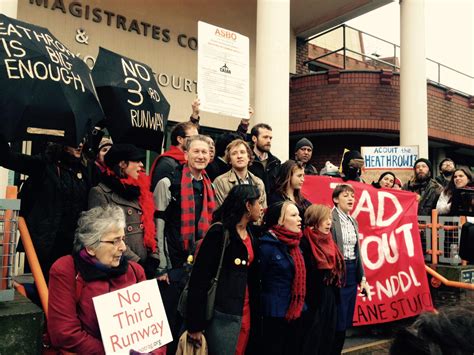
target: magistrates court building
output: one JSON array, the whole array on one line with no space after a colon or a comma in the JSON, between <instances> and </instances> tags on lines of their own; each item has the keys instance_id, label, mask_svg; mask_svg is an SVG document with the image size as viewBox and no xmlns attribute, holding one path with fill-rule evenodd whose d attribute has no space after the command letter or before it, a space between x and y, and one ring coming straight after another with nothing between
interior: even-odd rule
<instances>
[{"instance_id":1,"label":"magistrates court building","mask_svg":"<svg viewBox=\"0 0 474 355\"><path fill-rule=\"evenodd\" d=\"M197 21L202 21L243 34L250 38L250 102L256 112L252 123L265 122L273 126L274 138L273 153L283 159L288 158L290 142L303 135L312 139L316 150L314 158L319 169L327 158L339 156L345 142L352 148L370 144L376 132L378 138L373 145L419 145L421 156L434 155L434 160L453 151L464 160L474 155L473 97L451 92L449 101L444 99L446 89L427 86L424 64L424 0L401 0L401 70L395 67L382 70L366 66L364 71L357 74L347 66L350 61L344 60L343 66L326 61L326 66L311 69L312 46L306 39L392 1L386 0L230 0L223 1L205 0L1 0L0 11L11 17L46 27L92 68L100 46L147 64L153 69L161 89L171 105L169 120L175 122L187 120L191 112L191 102L197 95ZM448 118L452 109L460 114L465 125L459 132L450 128L450 121L434 122L427 109L430 95L453 107L443 108ZM221 130L234 130L239 123L239 119L201 112L201 125L213 134ZM350 106L360 99L370 94L374 104ZM364 83L371 83L366 92L352 90ZM387 110L374 111L374 106L389 106ZM326 100L333 100L330 106L323 105ZM386 101L377 103L383 97Z\"/></svg>"}]
</instances>

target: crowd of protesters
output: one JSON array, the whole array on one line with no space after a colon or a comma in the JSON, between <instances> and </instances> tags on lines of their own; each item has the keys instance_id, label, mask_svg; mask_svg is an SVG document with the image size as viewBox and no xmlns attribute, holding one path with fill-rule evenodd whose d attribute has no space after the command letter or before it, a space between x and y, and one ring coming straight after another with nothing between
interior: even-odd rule
<instances>
[{"instance_id":1,"label":"crowd of protesters","mask_svg":"<svg viewBox=\"0 0 474 355\"><path fill-rule=\"evenodd\" d=\"M131 144L114 144L110 138L103 138L98 145L97 155L84 160L82 144L77 148L52 145L42 156L29 156L13 153L5 141L0 141L0 165L31 176L21 191L22 213L25 217L43 270L51 288L49 303L50 315L48 326L53 347L78 353L103 353L97 319L93 308L92 297L148 279L157 280L174 341L159 351L175 354L180 335L187 330L187 340L199 348L204 332L211 354L340 354L344 344L346 330L351 327L358 290L371 299L359 246L358 224L350 215L355 203L354 189L349 182L364 182L361 176L364 159L358 150L347 151L342 158L341 171L327 161L320 175L341 177L343 181L332 191L333 206L313 205L300 192L306 175L317 175L319 171L312 165L313 143L307 138L299 139L294 148L294 159L282 162L271 153L273 129L265 123L256 124L248 134L249 120L243 120L235 133L224 133L214 141L209 137L199 134L199 101L193 101L190 121L176 124L171 133L171 147L154 161L148 177L143 170L144 152ZM442 214L456 214L462 206L459 190L474 187L469 168L455 166L451 158L440 162L440 175L434 179L432 165L428 159L420 158L414 164L414 175L402 188L417 193L419 215L429 215L434 207ZM371 185L383 189L401 189L402 183L393 172L386 171ZM212 320L207 319L205 306L210 282L218 274L218 282ZM188 283L187 312L177 312L181 295ZM78 282L82 293L77 297Z\"/></svg>"}]
</instances>

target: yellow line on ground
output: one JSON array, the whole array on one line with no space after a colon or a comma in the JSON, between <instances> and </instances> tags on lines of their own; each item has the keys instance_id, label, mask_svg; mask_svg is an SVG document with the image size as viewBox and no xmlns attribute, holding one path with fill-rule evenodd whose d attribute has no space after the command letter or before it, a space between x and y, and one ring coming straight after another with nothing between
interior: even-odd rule
<instances>
[{"instance_id":1,"label":"yellow line on ground","mask_svg":"<svg viewBox=\"0 0 474 355\"><path fill-rule=\"evenodd\" d=\"M346 354L351 352L360 350L365 349L369 347L375 347L373 346L383 345L391 342L393 340L389 339L384 339L386 340L381 340L373 342L363 344L356 346L351 347L343 350L342 353L342 354Z\"/></svg>"}]
</instances>

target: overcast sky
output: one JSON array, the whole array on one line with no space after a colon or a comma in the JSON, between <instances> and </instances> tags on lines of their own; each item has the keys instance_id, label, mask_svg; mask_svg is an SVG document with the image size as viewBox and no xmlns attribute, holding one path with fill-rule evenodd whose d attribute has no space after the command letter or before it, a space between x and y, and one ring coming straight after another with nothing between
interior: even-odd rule
<instances>
[{"instance_id":1,"label":"overcast sky","mask_svg":"<svg viewBox=\"0 0 474 355\"><path fill-rule=\"evenodd\" d=\"M426 56L445 65L470 75L474 77L474 0L425 0L426 48ZM400 5L397 1L348 22L348 25L395 43L400 44ZM468 90L474 95L474 80L463 78L462 76L451 73L447 70L442 70L441 79L443 83L443 76L447 84L464 91ZM380 42L367 44L372 47L366 49L369 54L374 52L385 57L390 50ZM438 74L435 64L428 64L427 70L428 76Z\"/></svg>"}]
</instances>

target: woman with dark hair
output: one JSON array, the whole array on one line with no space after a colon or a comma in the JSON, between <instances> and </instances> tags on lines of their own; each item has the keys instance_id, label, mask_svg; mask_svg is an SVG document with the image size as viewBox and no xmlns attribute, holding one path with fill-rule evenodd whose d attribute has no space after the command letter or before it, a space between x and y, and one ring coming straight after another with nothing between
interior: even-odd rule
<instances>
[{"instance_id":1,"label":"woman with dark hair","mask_svg":"<svg viewBox=\"0 0 474 355\"><path fill-rule=\"evenodd\" d=\"M302 235L301 228L301 218L295 204L290 201L283 201L272 205L268 208L264 219L268 231L259 239L259 261L261 281L260 311L262 316L262 326L261 347L263 353L275 355L280 354L299 354L304 336L305 331L301 316L303 311L306 291L306 272L304 260L299 246Z\"/></svg>"},{"instance_id":2,"label":"woman with dark hair","mask_svg":"<svg viewBox=\"0 0 474 355\"><path fill-rule=\"evenodd\" d=\"M289 201L295 204L299 211L301 219L303 219L306 208L311 204L308 200L304 198L301 192L301 188L304 182L304 168L301 162L297 162L292 160L289 160L281 165L279 173L276 179L273 193L270 196L268 200L268 205L274 204L278 202Z\"/></svg>"},{"instance_id":3,"label":"woman with dark hair","mask_svg":"<svg viewBox=\"0 0 474 355\"><path fill-rule=\"evenodd\" d=\"M145 157L144 152L130 144L113 144L104 158L106 168L98 186L92 188L89 194L89 208L112 205L121 207L126 217L125 240L128 247L124 255L130 260L140 263L144 268L149 278L155 277L156 270L159 265L159 261L155 237L156 229L154 219L155 204L149 188L150 181L143 171L143 165L142 161Z\"/></svg>"},{"instance_id":4,"label":"woman with dark hair","mask_svg":"<svg viewBox=\"0 0 474 355\"><path fill-rule=\"evenodd\" d=\"M305 211L305 229L301 244L307 272L306 277L306 297L305 301L308 308L306 321L308 332L304 341L302 353L310 355L321 354L321 355L330 354L333 344L336 330L337 306L340 290L345 281L345 270L344 259L335 242L331 233L332 219L331 209L324 205L312 205Z\"/></svg>"},{"instance_id":5,"label":"woman with dark hair","mask_svg":"<svg viewBox=\"0 0 474 355\"><path fill-rule=\"evenodd\" d=\"M451 179L444 190L442 192L437 202L436 209L440 215L455 215L461 205L461 198L458 190L465 188L474 188L472 174L469 168L465 166L461 166L454 170L454 171Z\"/></svg>"},{"instance_id":6,"label":"woman with dark hair","mask_svg":"<svg viewBox=\"0 0 474 355\"><path fill-rule=\"evenodd\" d=\"M395 174L389 171L388 171L381 174L377 182L372 182L372 186L376 187L377 188L394 188L396 178Z\"/></svg>"},{"instance_id":7,"label":"woman with dark hair","mask_svg":"<svg viewBox=\"0 0 474 355\"><path fill-rule=\"evenodd\" d=\"M334 240L343 256L345 265L345 282L340 292L340 298L337 309L337 317L335 338L333 348L331 354L340 354L342 350L345 340L346 330L352 326L353 317L357 294L357 289L359 284L362 293L366 295L370 302L371 298L370 289L365 276L362 257L360 251L358 227L356 220L349 215L354 206L355 198L355 192L352 186L348 184L338 184L333 191L332 199L335 206L332 211L332 223L331 232Z\"/></svg>"},{"instance_id":8,"label":"woman with dark hair","mask_svg":"<svg viewBox=\"0 0 474 355\"><path fill-rule=\"evenodd\" d=\"M474 354L474 310L472 305L464 306L457 306L442 308L436 313L427 312L420 315L412 325L399 331L392 342L389 354L394 355L416 354L419 355L469 355Z\"/></svg>"},{"instance_id":9,"label":"woman with dark hair","mask_svg":"<svg viewBox=\"0 0 474 355\"><path fill-rule=\"evenodd\" d=\"M244 354L249 339L251 320L251 311L254 303L256 283L252 281L258 279L255 275L254 255L255 239L250 231L249 226L260 218L262 211L260 204L260 191L256 186L248 185L238 185L232 188L221 206L214 214L214 223L208 231L199 249L189 282L188 299L186 318L186 327L191 340L197 343L201 341L202 333L205 329L210 354ZM217 287L214 311L214 318L222 314L227 321L219 334L215 334L212 326L216 319L211 320L209 328L205 316L205 309L210 282L216 275L220 258L223 248L225 249ZM227 244L223 245L226 232L229 236Z\"/></svg>"}]
</instances>

